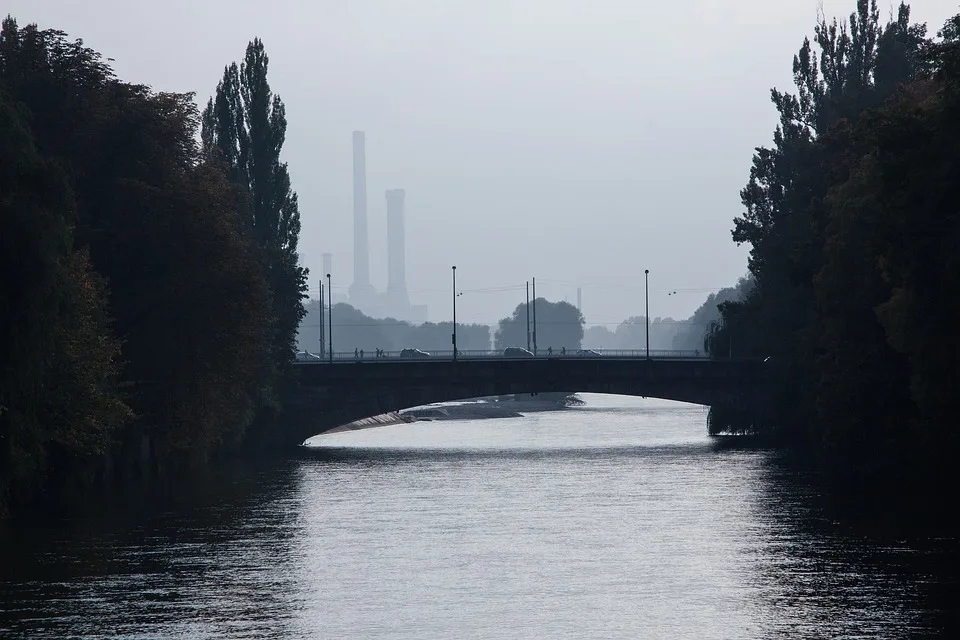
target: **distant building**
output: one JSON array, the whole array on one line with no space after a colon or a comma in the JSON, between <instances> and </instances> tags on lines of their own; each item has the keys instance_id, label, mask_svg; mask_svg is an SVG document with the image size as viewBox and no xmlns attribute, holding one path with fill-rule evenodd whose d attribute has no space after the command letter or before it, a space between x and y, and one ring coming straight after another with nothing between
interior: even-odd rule
<instances>
[{"instance_id":1,"label":"distant building","mask_svg":"<svg viewBox=\"0 0 960 640\"><path fill-rule=\"evenodd\" d=\"M367 315L374 317L391 317L416 323L426 322L428 315L426 305L410 305L405 273L405 191L401 189L386 190L387 223L388 283L386 293L379 292L371 285L369 267L369 245L367 215L366 171L365 154L365 133L356 130L353 134L353 203L354 229L354 275L347 302ZM328 263L324 254L325 270Z\"/></svg>"},{"instance_id":2,"label":"distant building","mask_svg":"<svg viewBox=\"0 0 960 640\"><path fill-rule=\"evenodd\" d=\"M349 298L367 307L375 302L375 291L370 282L369 263L366 185L365 134L361 131L354 131L352 136L353 150L353 207L354 229L354 273L353 283L349 289Z\"/></svg>"}]
</instances>

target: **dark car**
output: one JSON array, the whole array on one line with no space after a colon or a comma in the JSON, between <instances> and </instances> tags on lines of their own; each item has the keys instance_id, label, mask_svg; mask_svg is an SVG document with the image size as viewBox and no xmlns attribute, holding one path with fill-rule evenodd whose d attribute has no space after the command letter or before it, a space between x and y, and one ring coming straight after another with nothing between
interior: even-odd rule
<instances>
[{"instance_id":1,"label":"dark car","mask_svg":"<svg viewBox=\"0 0 960 640\"><path fill-rule=\"evenodd\" d=\"M426 358L430 357L430 353L414 348L408 348L400 350L400 358Z\"/></svg>"},{"instance_id":2,"label":"dark car","mask_svg":"<svg viewBox=\"0 0 960 640\"><path fill-rule=\"evenodd\" d=\"M524 348L518 347L507 347L503 353L504 357L533 357L534 354L528 350Z\"/></svg>"}]
</instances>

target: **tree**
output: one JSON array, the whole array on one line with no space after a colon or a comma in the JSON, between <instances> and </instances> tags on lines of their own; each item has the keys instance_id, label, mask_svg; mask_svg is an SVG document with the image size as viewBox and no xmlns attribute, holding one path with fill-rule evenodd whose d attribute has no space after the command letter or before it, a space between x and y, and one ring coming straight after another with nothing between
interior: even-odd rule
<instances>
[{"instance_id":1,"label":"tree","mask_svg":"<svg viewBox=\"0 0 960 640\"><path fill-rule=\"evenodd\" d=\"M958 151L960 140L960 37L960 14L949 20L940 34L943 41L926 47L927 62L935 72L903 88L894 98L866 119L851 137L859 152L847 181L836 189L834 205L838 222L837 237L845 239L829 248L839 259L851 259L853 235L873 258L865 264L875 282L872 312L879 327L877 341L894 352L886 357L897 364L881 370L876 361L870 363L875 369L898 375L900 410L884 431L895 447L919 454L918 464L949 471L960 447L960 441L953 426L956 396L960 391L960 370L955 357L960 345L955 323L960 305L960 282L956 250L960 229L956 213L960 199ZM889 405L889 391L879 405Z\"/></svg>"},{"instance_id":2,"label":"tree","mask_svg":"<svg viewBox=\"0 0 960 640\"><path fill-rule=\"evenodd\" d=\"M901 4L895 20L880 28L875 4L861 0L848 23L820 21L815 31L820 61L807 40L794 61L797 94L772 93L781 118L772 149L758 149L743 197L746 213L735 221L734 240L751 244L750 270L756 285L740 300L720 304L721 320L713 325L706 341L711 355L723 356L734 346L734 355L773 356L764 366L778 386L775 419L759 424L751 417L716 408L711 410L710 432L758 431L786 443L800 443L837 469L855 470L873 480L894 478L897 482L951 471L960 441L952 427L955 399L960 392L960 367L954 358L960 346L956 324L960 286L956 249L960 234L956 211L960 199L957 151L960 146L960 15L946 22L938 42L926 39L926 26L910 24L910 7Z\"/></svg>"},{"instance_id":3,"label":"tree","mask_svg":"<svg viewBox=\"0 0 960 640\"><path fill-rule=\"evenodd\" d=\"M552 348L557 351L564 347L568 350L580 350L584 334L584 318L577 308L566 302L550 302L543 298L539 298L531 304L531 334L534 329L532 308L536 306L536 341L538 349ZM509 317L500 320L494 339L494 348L500 350L510 347L527 347L527 308L525 303L520 303ZM531 335L531 347L534 340Z\"/></svg>"},{"instance_id":4,"label":"tree","mask_svg":"<svg viewBox=\"0 0 960 640\"><path fill-rule=\"evenodd\" d=\"M130 410L119 397L116 381L119 344L109 333L104 306L105 287L91 269L85 253L74 250L71 225L75 211L66 178L54 165L40 157L20 113L8 101L0 85L0 268L5 275L0 281L0 360L5 364L0 375L0 515L5 511L8 501L37 491L53 460L103 454L109 446L114 432L131 418Z\"/></svg>"},{"instance_id":5,"label":"tree","mask_svg":"<svg viewBox=\"0 0 960 640\"><path fill-rule=\"evenodd\" d=\"M725 302L742 301L753 286L753 278L748 276L740 279L736 286L724 288L714 293L710 293L707 298L684 323L677 335L673 340L672 348L676 350L694 350L705 351L704 342L709 328L720 320L719 306Z\"/></svg>"},{"instance_id":6,"label":"tree","mask_svg":"<svg viewBox=\"0 0 960 640\"><path fill-rule=\"evenodd\" d=\"M28 116L38 154L61 167L73 208L71 243L84 249L68 261L77 274L70 280L90 311L111 316L113 333L122 340L122 376L128 401L138 418L108 439L110 448L139 452L145 435L156 452L177 452L167 457L172 462L191 455L202 458L226 441L240 438L271 384L269 347L275 326L260 252L236 216L244 194L224 178L222 168L203 160L197 141L200 115L190 94L154 93L145 86L120 82L98 54L54 30L41 30L33 25L21 29L8 17L0 33L0 85ZM72 440L95 438L99 423L92 421ZM83 426L85 417L80 402L70 423ZM50 239L61 233L57 224L47 224ZM86 264L96 272L82 275Z\"/></svg>"},{"instance_id":7,"label":"tree","mask_svg":"<svg viewBox=\"0 0 960 640\"><path fill-rule=\"evenodd\" d=\"M243 64L233 63L225 68L223 78L203 112L201 136L204 154L209 159L224 163L231 180L242 188L247 197L238 212L263 255L264 268L272 299L274 323L273 338L275 358L278 364L289 362L294 356L297 329L306 313L302 301L306 296L308 271L300 266L297 248L300 229L300 217L296 192L292 191L287 164L280 160L287 124L284 105L279 96L273 94L267 78L269 60L261 40L255 39L248 44Z\"/></svg>"},{"instance_id":8,"label":"tree","mask_svg":"<svg viewBox=\"0 0 960 640\"><path fill-rule=\"evenodd\" d=\"M378 349L386 351L399 351L405 348L415 348L427 351L451 351L452 323L426 323L415 325L392 318L372 318L351 306L343 303L337 303L332 310L335 351L341 352L359 349L372 354ZM319 328L322 322L325 326L329 321L326 314L321 321L319 301L313 300L306 305L307 314L298 334L299 349L313 353L319 351ZM490 327L486 325L457 323L458 350L486 350L490 348Z\"/></svg>"},{"instance_id":9,"label":"tree","mask_svg":"<svg viewBox=\"0 0 960 640\"><path fill-rule=\"evenodd\" d=\"M743 301L721 304L721 319L708 334L706 344L713 354L726 355L734 344L739 356L771 357L776 364L769 369L779 382L779 404L785 412L777 421L792 436L818 446L834 437L826 431L843 420L823 420L833 406L855 411L850 397L869 403L871 381L845 375L843 387L836 385L838 362L834 359L841 340L850 351L845 366L856 369L854 352L879 357L876 322L862 317L857 330L826 321L831 318L841 323L851 319L849 309L883 294L865 280L867 271L850 272L843 286L830 274L838 274L829 263L839 257L823 250L835 239L836 212L830 203L832 187L846 180L852 167L849 162L850 145L844 139L844 128L855 127L868 110L884 102L897 87L917 76L925 45L923 27L909 26L909 8L902 4L896 21L881 29L875 0L858 0L856 10L845 23L821 18L815 29L814 45L806 39L792 62L797 93L770 92L780 117L772 148L757 148L748 184L740 194L746 211L734 221L733 239L751 245L749 268L756 286ZM862 379L862 388L853 392L851 385Z\"/></svg>"},{"instance_id":10,"label":"tree","mask_svg":"<svg viewBox=\"0 0 960 640\"><path fill-rule=\"evenodd\" d=\"M596 325L585 329L583 341L584 348L593 349L612 349L617 348L616 335L606 327L601 325Z\"/></svg>"},{"instance_id":11,"label":"tree","mask_svg":"<svg viewBox=\"0 0 960 640\"><path fill-rule=\"evenodd\" d=\"M616 329L616 348L630 350L645 349L647 344L647 336L649 328L649 342L651 350L668 350L673 348L674 341L679 337L685 326L672 318L651 318L648 328L645 316L632 316L620 323Z\"/></svg>"}]
</instances>

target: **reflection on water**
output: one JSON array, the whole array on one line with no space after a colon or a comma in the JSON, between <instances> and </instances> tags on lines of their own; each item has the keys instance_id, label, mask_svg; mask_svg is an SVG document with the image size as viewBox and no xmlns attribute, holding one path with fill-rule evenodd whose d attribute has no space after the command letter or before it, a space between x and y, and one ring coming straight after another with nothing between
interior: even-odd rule
<instances>
[{"instance_id":1,"label":"reflection on water","mask_svg":"<svg viewBox=\"0 0 960 640\"><path fill-rule=\"evenodd\" d=\"M604 638L936 637L945 633L956 602L956 539L924 535L903 522L895 529L847 521L832 509L827 493L765 451L719 445L705 436L704 413L700 407L628 398L589 396L590 407L511 420L417 423L320 437L297 459L184 480L183 486L151 488L63 519L28 518L0 535L5 555L0 570L0 637L259 638L361 637L366 638Z\"/></svg>"}]
</instances>

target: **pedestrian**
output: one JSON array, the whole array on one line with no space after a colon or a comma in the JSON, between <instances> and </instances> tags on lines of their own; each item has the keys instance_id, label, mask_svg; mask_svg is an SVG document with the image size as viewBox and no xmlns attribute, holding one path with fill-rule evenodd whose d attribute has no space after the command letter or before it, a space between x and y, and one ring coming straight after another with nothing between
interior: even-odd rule
<instances>
[{"instance_id":1,"label":"pedestrian","mask_svg":"<svg viewBox=\"0 0 960 640\"><path fill-rule=\"evenodd\" d=\"M364 350L362 349L361 348L359 352L360 358L361 359L363 359L364 355Z\"/></svg>"},{"instance_id":2,"label":"pedestrian","mask_svg":"<svg viewBox=\"0 0 960 640\"><path fill-rule=\"evenodd\" d=\"M561 355L564 356L565 356L566 352L565 346L561 348Z\"/></svg>"},{"instance_id":3,"label":"pedestrian","mask_svg":"<svg viewBox=\"0 0 960 640\"><path fill-rule=\"evenodd\" d=\"M359 357L359 349L357 348L355 348L355 359L358 359Z\"/></svg>"},{"instance_id":4,"label":"pedestrian","mask_svg":"<svg viewBox=\"0 0 960 640\"><path fill-rule=\"evenodd\" d=\"M548 346L548 356L552 356L552 346Z\"/></svg>"}]
</instances>

